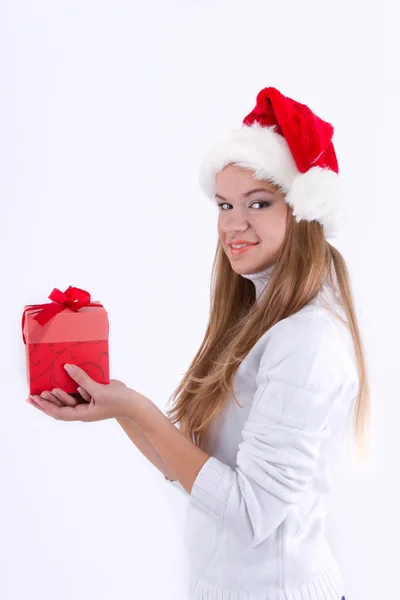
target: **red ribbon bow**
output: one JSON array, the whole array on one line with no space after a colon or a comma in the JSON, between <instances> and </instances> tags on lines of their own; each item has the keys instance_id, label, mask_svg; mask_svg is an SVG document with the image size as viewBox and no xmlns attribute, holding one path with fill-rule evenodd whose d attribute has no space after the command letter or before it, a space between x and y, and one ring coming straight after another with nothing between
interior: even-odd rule
<instances>
[{"instance_id":1,"label":"red ribbon bow","mask_svg":"<svg viewBox=\"0 0 400 600\"><path fill-rule=\"evenodd\" d=\"M24 343L26 343L24 332L25 315L28 310L35 309L40 309L38 313L32 318L35 320L42 326L49 322L53 317L68 308L76 312L81 308L85 306L103 306L98 302L91 302L91 295L86 291L76 287L69 286L64 293L55 287L48 297L53 303L49 303L34 305L30 305L25 308L22 318L22 332Z\"/></svg>"}]
</instances>

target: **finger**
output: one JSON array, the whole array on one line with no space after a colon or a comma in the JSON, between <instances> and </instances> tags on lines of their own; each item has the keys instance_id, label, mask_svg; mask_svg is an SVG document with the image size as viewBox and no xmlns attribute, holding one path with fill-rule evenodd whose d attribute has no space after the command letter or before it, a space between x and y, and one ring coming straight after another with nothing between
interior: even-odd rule
<instances>
[{"instance_id":1,"label":"finger","mask_svg":"<svg viewBox=\"0 0 400 600\"><path fill-rule=\"evenodd\" d=\"M77 410L77 408L81 408L84 406L79 403L77 407L73 407L65 406L59 407L53 404L53 402L48 401L38 395L33 395L32 398L39 408L46 414L58 420L71 421L83 420L80 414Z\"/></svg>"},{"instance_id":2,"label":"finger","mask_svg":"<svg viewBox=\"0 0 400 600\"><path fill-rule=\"evenodd\" d=\"M41 407L31 398L33 397L28 397L26 400L29 404L40 410L41 410Z\"/></svg>"},{"instance_id":3,"label":"finger","mask_svg":"<svg viewBox=\"0 0 400 600\"><path fill-rule=\"evenodd\" d=\"M75 407L79 402L79 400L78 400L69 394L65 392L65 391L58 388L54 388L51 393L58 398L61 403L60 405L63 406L70 406Z\"/></svg>"},{"instance_id":4,"label":"finger","mask_svg":"<svg viewBox=\"0 0 400 600\"><path fill-rule=\"evenodd\" d=\"M52 393L48 391L45 391L40 394L40 396L44 399L54 403L54 404L58 406L62 406L62 404L60 400Z\"/></svg>"},{"instance_id":5,"label":"finger","mask_svg":"<svg viewBox=\"0 0 400 600\"><path fill-rule=\"evenodd\" d=\"M80 387L78 387L78 391L82 398L88 402L91 402L92 399L90 395L87 391Z\"/></svg>"},{"instance_id":6,"label":"finger","mask_svg":"<svg viewBox=\"0 0 400 600\"><path fill-rule=\"evenodd\" d=\"M89 376L84 370L79 367L75 365L66 364L64 367L66 371L75 382L76 382L83 388L93 397L102 385L92 380Z\"/></svg>"}]
</instances>

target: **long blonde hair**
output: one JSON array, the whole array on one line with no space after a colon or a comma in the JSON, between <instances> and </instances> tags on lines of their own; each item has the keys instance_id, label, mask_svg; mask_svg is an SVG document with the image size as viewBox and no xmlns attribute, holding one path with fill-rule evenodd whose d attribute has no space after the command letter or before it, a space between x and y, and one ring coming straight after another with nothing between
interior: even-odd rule
<instances>
[{"instance_id":1,"label":"long blonde hair","mask_svg":"<svg viewBox=\"0 0 400 600\"><path fill-rule=\"evenodd\" d=\"M218 242L212 270L210 312L208 325L201 345L179 385L168 401L175 404L165 413L172 423L178 423L181 432L203 450L208 426L223 410L230 392L237 401L233 388L234 375L240 364L260 337L279 321L297 312L316 296L325 281L330 285L337 287L354 344L359 381L358 395L356 402L353 432L359 458L369 453L370 394L365 355L354 306L349 275L345 261L340 252L326 240L321 223L314 221L296 221L289 210L285 238L276 257L275 264L267 288L256 304L254 282L240 276L233 270L220 242Z\"/></svg>"}]
</instances>

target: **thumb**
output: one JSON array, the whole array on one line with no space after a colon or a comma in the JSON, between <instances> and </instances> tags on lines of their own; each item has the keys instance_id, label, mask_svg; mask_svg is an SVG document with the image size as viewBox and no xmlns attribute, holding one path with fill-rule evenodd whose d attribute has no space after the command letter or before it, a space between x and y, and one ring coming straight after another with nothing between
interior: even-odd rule
<instances>
[{"instance_id":1,"label":"thumb","mask_svg":"<svg viewBox=\"0 0 400 600\"><path fill-rule=\"evenodd\" d=\"M89 377L89 376L84 370L77 366L69 364L65 364L64 367L67 372L73 380L86 390L92 397L97 390L99 384Z\"/></svg>"}]
</instances>

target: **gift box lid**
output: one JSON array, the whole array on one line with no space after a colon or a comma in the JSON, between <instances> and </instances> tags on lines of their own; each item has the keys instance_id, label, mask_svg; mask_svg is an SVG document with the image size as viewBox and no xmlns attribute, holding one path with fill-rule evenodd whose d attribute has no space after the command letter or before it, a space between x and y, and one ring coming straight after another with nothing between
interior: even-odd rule
<instances>
[{"instance_id":1,"label":"gift box lid","mask_svg":"<svg viewBox=\"0 0 400 600\"><path fill-rule=\"evenodd\" d=\"M61 312L52 317L50 321L42 326L33 317L41 310L33 306L24 306L25 318L24 333L27 344L84 341L107 340L109 333L109 325L107 311L99 302L97 306L85 306L76 311L66 308Z\"/></svg>"}]
</instances>

